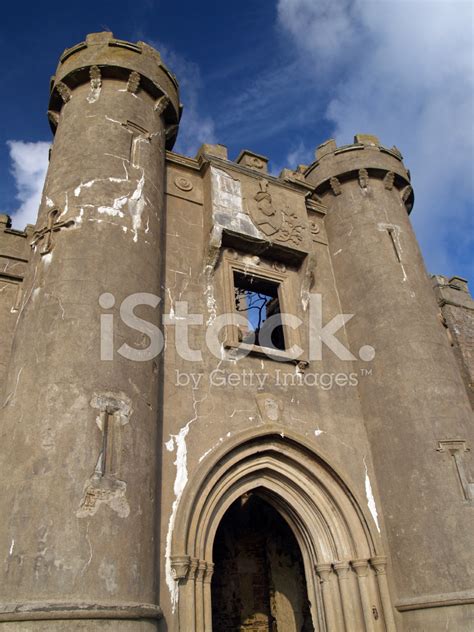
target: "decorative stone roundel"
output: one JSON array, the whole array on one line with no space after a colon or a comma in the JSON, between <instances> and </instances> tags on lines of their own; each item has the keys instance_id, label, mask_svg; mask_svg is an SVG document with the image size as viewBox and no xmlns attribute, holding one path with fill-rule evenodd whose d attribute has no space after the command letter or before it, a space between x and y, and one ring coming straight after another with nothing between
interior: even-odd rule
<instances>
[{"instance_id":1,"label":"decorative stone roundel","mask_svg":"<svg viewBox=\"0 0 474 632\"><path fill-rule=\"evenodd\" d=\"M316 222L314 221L310 221L310 228L312 235L316 235L320 233L320 228Z\"/></svg>"},{"instance_id":2,"label":"decorative stone roundel","mask_svg":"<svg viewBox=\"0 0 474 632\"><path fill-rule=\"evenodd\" d=\"M183 191L188 191L192 190L193 186L192 182L186 178L182 176L177 176L174 180L176 187Z\"/></svg>"}]
</instances>

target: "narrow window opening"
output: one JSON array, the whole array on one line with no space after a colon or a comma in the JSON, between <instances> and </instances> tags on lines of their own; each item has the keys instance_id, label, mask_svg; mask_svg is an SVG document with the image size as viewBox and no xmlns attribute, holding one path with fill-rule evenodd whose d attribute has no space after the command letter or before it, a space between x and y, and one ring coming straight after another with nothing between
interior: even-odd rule
<instances>
[{"instance_id":1,"label":"narrow window opening","mask_svg":"<svg viewBox=\"0 0 474 632\"><path fill-rule=\"evenodd\" d=\"M248 330L240 327L239 336L239 341L282 351L286 350L284 331L281 321L281 313L279 293L279 283L240 272L234 270L234 299L236 311L245 315L248 322Z\"/></svg>"}]
</instances>

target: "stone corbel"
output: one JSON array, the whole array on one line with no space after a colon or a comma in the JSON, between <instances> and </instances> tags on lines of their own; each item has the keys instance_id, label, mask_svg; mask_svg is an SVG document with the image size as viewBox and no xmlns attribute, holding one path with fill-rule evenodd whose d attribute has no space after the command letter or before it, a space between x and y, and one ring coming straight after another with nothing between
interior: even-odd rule
<instances>
[{"instance_id":1,"label":"stone corbel","mask_svg":"<svg viewBox=\"0 0 474 632\"><path fill-rule=\"evenodd\" d=\"M186 579L190 568L191 563L191 559L189 555L184 555L180 556L176 555L177 556L171 556L171 569L174 579L178 581Z\"/></svg>"},{"instance_id":2,"label":"stone corbel","mask_svg":"<svg viewBox=\"0 0 474 632\"><path fill-rule=\"evenodd\" d=\"M393 188L395 176L394 172L390 171L388 172L387 172L383 179L384 186L386 190L392 190Z\"/></svg>"},{"instance_id":3,"label":"stone corbel","mask_svg":"<svg viewBox=\"0 0 474 632\"><path fill-rule=\"evenodd\" d=\"M157 116L161 116L167 107L170 102L170 98L166 95L162 95L155 103L154 107L154 111L159 115Z\"/></svg>"},{"instance_id":4,"label":"stone corbel","mask_svg":"<svg viewBox=\"0 0 474 632\"><path fill-rule=\"evenodd\" d=\"M58 112L52 110L48 110L48 119L53 128L56 129L59 123L59 120L60 116Z\"/></svg>"},{"instance_id":5,"label":"stone corbel","mask_svg":"<svg viewBox=\"0 0 474 632\"><path fill-rule=\"evenodd\" d=\"M368 188L369 181L369 177L368 172L365 168L359 170L358 175L359 184L362 189L364 189Z\"/></svg>"},{"instance_id":6,"label":"stone corbel","mask_svg":"<svg viewBox=\"0 0 474 632\"><path fill-rule=\"evenodd\" d=\"M58 82L56 85L56 88L61 98L65 104L71 99L72 95L72 93L70 89L66 84L62 82Z\"/></svg>"},{"instance_id":7,"label":"stone corbel","mask_svg":"<svg viewBox=\"0 0 474 632\"><path fill-rule=\"evenodd\" d=\"M341 184L338 178L336 177L332 177L329 182L332 191L335 196L341 195L342 191Z\"/></svg>"},{"instance_id":8,"label":"stone corbel","mask_svg":"<svg viewBox=\"0 0 474 632\"><path fill-rule=\"evenodd\" d=\"M177 124L173 124L175 125L169 125L166 127L165 134L167 140L172 137L176 135L179 125Z\"/></svg>"},{"instance_id":9,"label":"stone corbel","mask_svg":"<svg viewBox=\"0 0 474 632\"><path fill-rule=\"evenodd\" d=\"M132 71L129 76L127 83L127 91L133 94L135 94L138 90L140 83L141 78L139 73L135 71Z\"/></svg>"},{"instance_id":10,"label":"stone corbel","mask_svg":"<svg viewBox=\"0 0 474 632\"><path fill-rule=\"evenodd\" d=\"M101 88L102 82L101 72L99 67L95 65L90 68L89 73L91 88L93 90L97 90Z\"/></svg>"},{"instance_id":11,"label":"stone corbel","mask_svg":"<svg viewBox=\"0 0 474 632\"><path fill-rule=\"evenodd\" d=\"M402 199L405 204L412 192L412 187L409 185L408 185L402 190L401 195Z\"/></svg>"}]
</instances>

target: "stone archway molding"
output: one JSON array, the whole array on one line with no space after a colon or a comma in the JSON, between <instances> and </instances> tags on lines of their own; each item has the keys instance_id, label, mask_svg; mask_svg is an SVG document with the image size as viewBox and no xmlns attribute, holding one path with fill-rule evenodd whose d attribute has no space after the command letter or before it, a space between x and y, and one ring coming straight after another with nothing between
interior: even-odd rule
<instances>
[{"instance_id":1,"label":"stone archway molding","mask_svg":"<svg viewBox=\"0 0 474 632\"><path fill-rule=\"evenodd\" d=\"M381 629L380 618L388 632L396 631L386 576L386 559L382 552L380 538L370 517L342 478L321 454L317 454L303 436L267 426L242 432L206 459L184 492L177 513L171 546L171 568L178 587L178 602L179 632L212 632L211 580L214 565L212 559L214 537L223 516L232 503L245 493L255 492L276 508L291 528L300 547L304 564L313 624L316 632L370 632Z\"/></svg>"}]
</instances>

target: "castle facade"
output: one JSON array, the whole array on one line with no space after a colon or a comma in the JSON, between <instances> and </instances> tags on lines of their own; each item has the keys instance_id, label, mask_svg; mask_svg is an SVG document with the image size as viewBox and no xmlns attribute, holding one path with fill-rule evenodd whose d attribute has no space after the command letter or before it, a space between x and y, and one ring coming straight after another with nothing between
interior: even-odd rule
<instances>
[{"instance_id":1,"label":"castle facade","mask_svg":"<svg viewBox=\"0 0 474 632\"><path fill-rule=\"evenodd\" d=\"M36 225L15 231L8 216L0 216L0 477L0 632L211 632L246 630L250 632L412 632L474 629L473 546L474 485L472 403L473 302L463 278L428 277L409 218L415 196L398 148L384 148L375 136L358 134L351 145L339 147L331 139L317 147L314 163L270 175L267 158L245 149L232 161L223 145L203 145L195 158L172 152L181 114L177 80L150 45L125 42L104 31L63 52L51 86L48 116L55 139Z\"/></svg>"}]
</instances>

